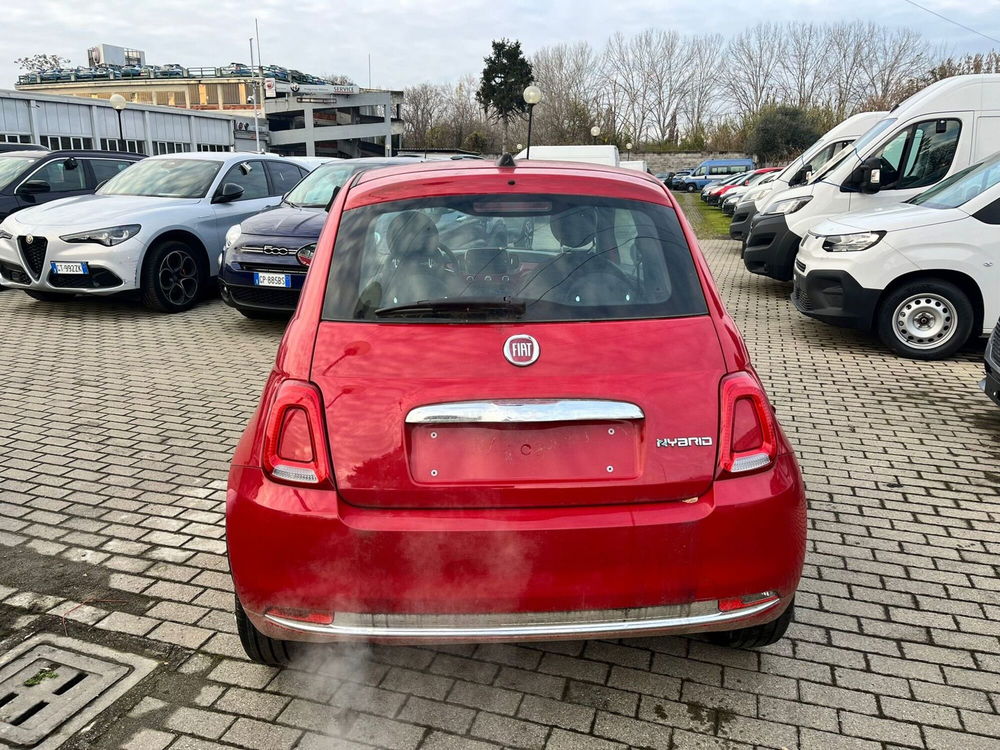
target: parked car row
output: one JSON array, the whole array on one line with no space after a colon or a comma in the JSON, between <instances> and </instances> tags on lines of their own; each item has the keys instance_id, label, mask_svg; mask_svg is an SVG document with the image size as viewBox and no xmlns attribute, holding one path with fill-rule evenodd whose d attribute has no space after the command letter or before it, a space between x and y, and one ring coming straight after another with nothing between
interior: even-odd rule
<instances>
[{"instance_id":1,"label":"parked car row","mask_svg":"<svg viewBox=\"0 0 1000 750\"><path fill-rule=\"evenodd\" d=\"M212 289L225 236L230 227L274 204L309 172L307 168L280 156L212 153L182 153L143 158L136 155L99 152L15 152L0 155L0 175L6 168L13 176L6 188L9 213L0 225L0 285L20 289L37 300L58 301L77 294L106 295L138 290L146 306L168 313L187 310Z\"/></svg>"},{"instance_id":2,"label":"parked car row","mask_svg":"<svg viewBox=\"0 0 1000 750\"><path fill-rule=\"evenodd\" d=\"M995 330L1000 318L1000 74L956 76L930 85L887 112L860 113L838 125L767 182L763 180L734 199L727 199L733 180L705 190L702 197L732 210L731 237L742 240L742 256L748 272L792 283L791 302L802 314L827 323L874 332L888 349L906 358L930 360L951 357L972 339L994 333L986 352L987 376L980 385L996 401L1000 351Z\"/></svg>"}]
</instances>

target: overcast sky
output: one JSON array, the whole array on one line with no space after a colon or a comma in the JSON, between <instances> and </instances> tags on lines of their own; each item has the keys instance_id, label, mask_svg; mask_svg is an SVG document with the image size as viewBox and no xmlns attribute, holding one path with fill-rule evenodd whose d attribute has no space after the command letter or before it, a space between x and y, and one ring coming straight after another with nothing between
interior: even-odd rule
<instances>
[{"instance_id":1,"label":"overcast sky","mask_svg":"<svg viewBox=\"0 0 1000 750\"><path fill-rule=\"evenodd\" d=\"M603 0L362 0L347 2L311 0L163 0L154 3L119 0L79 2L68 0L3 3L3 33L0 37L0 88L12 88L18 72L13 59L42 52L69 57L73 66L86 64L86 47L101 42L143 49L152 64L177 63L186 66L220 66L232 61L249 62L248 38L253 34L253 17L259 17L263 61L316 74L342 73L367 86L369 53L372 61L372 84L395 89L426 81L445 82L467 73L479 74L491 40L503 36L520 40L527 53L549 44L586 40L599 47L613 31L632 33L650 27L675 29L685 33L718 32L728 36L759 21L798 20L822 22L859 19L916 29L928 39L953 53L985 51L997 45L899 0ZM922 5L1000 40L1000 0L917 0Z\"/></svg>"}]
</instances>

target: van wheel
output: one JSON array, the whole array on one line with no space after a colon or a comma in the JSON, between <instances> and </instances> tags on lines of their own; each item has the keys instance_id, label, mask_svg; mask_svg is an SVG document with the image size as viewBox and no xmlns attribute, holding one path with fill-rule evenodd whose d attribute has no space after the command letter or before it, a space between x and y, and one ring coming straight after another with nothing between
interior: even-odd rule
<instances>
[{"instance_id":1,"label":"van wheel","mask_svg":"<svg viewBox=\"0 0 1000 750\"><path fill-rule=\"evenodd\" d=\"M143 304L153 310L169 313L183 312L194 306L200 298L207 276L201 262L192 248L182 241L167 240L151 248L144 262L140 279L140 287Z\"/></svg>"},{"instance_id":2,"label":"van wheel","mask_svg":"<svg viewBox=\"0 0 1000 750\"><path fill-rule=\"evenodd\" d=\"M60 302L68 300L76 296L73 294L67 294L30 290L23 290L27 296L38 301L49 302Z\"/></svg>"},{"instance_id":3,"label":"van wheel","mask_svg":"<svg viewBox=\"0 0 1000 750\"><path fill-rule=\"evenodd\" d=\"M695 192L697 188L694 184L687 184L685 187L686 192L691 193Z\"/></svg>"},{"instance_id":4,"label":"van wheel","mask_svg":"<svg viewBox=\"0 0 1000 750\"><path fill-rule=\"evenodd\" d=\"M290 663L294 654L295 643L273 639L260 633L251 623L237 597L235 603L235 615L239 637L243 648L250 660L262 664L273 666L284 666Z\"/></svg>"},{"instance_id":5,"label":"van wheel","mask_svg":"<svg viewBox=\"0 0 1000 750\"><path fill-rule=\"evenodd\" d=\"M773 644L780 640L784 635L793 618L794 610L794 600L783 613L776 619L768 623L730 631L711 632L707 634L708 640L713 644L736 648L757 648Z\"/></svg>"},{"instance_id":6,"label":"van wheel","mask_svg":"<svg viewBox=\"0 0 1000 750\"><path fill-rule=\"evenodd\" d=\"M913 359L936 360L949 357L967 342L971 334L975 312L968 297L958 286L946 281L932 280L920 280L905 284L892 292L882 301L877 314L877 332L883 343L900 356Z\"/></svg>"}]
</instances>

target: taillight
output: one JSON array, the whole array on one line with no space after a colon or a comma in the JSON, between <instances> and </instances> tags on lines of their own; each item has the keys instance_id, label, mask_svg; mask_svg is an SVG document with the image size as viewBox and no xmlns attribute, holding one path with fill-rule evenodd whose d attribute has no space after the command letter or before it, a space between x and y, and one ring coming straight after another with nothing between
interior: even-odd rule
<instances>
[{"instance_id":1,"label":"taillight","mask_svg":"<svg viewBox=\"0 0 1000 750\"><path fill-rule=\"evenodd\" d=\"M772 411L761 386L749 373L741 372L727 376L722 380L720 398L721 418L719 462L722 474L734 475L757 471L771 466L776 458L777 448L777 430Z\"/></svg>"},{"instance_id":2,"label":"taillight","mask_svg":"<svg viewBox=\"0 0 1000 750\"><path fill-rule=\"evenodd\" d=\"M330 472L325 434L321 394L315 385L301 380L285 380L278 387L265 420L262 462L264 472L273 479L294 484L316 485L326 482L330 476Z\"/></svg>"}]
</instances>

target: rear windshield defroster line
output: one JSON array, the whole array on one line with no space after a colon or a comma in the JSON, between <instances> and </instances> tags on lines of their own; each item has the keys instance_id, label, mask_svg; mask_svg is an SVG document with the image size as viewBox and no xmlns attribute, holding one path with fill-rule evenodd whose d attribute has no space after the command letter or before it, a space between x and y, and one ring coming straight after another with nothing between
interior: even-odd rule
<instances>
[{"instance_id":1,"label":"rear windshield defroster line","mask_svg":"<svg viewBox=\"0 0 1000 750\"><path fill-rule=\"evenodd\" d=\"M384 202L345 211L339 226L323 309L323 320L392 323L446 323L594 321L682 317L707 314L707 306L694 261L675 212L666 206L647 202L585 196L541 194L485 195L473 194Z\"/></svg>"}]
</instances>

